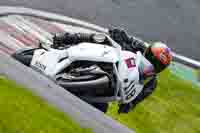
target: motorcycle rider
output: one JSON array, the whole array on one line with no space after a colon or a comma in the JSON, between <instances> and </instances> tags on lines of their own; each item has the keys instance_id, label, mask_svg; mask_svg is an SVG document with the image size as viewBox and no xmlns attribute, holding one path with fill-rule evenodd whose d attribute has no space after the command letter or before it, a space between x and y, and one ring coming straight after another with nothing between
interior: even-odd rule
<instances>
[{"instance_id":1,"label":"motorcycle rider","mask_svg":"<svg viewBox=\"0 0 200 133\"><path fill-rule=\"evenodd\" d=\"M167 68L170 63L172 59L172 56L171 51L167 46L167 45L160 42L155 43L151 44L150 45L143 41L135 37L129 36L124 30L115 28L109 30L109 36L115 41L119 44L120 44L123 50L126 50L134 52L139 51L143 54L146 59L153 65L154 69L154 73L145 73L141 75L143 81L148 80L144 84L144 88L140 94L131 102L126 104L120 104L119 106L118 113L127 113L152 93L155 89L157 85L157 74L161 72L166 68ZM65 33L58 36L54 36L53 41L54 45L53 46L54 48L58 48L59 46L64 45L77 44L83 42L87 42L103 44L108 44L109 46L109 43L106 37L102 34L98 34L74 33ZM90 103L94 106L104 112L106 112L108 107L108 103Z\"/></svg>"}]
</instances>

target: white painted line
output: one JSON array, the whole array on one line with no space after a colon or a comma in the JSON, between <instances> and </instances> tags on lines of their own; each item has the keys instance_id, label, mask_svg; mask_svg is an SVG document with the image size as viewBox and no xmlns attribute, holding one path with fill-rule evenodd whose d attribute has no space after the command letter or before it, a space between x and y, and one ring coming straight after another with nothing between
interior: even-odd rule
<instances>
[{"instance_id":1,"label":"white painted line","mask_svg":"<svg viewBox=\"0 0 200 133\"><path fill-rule=\"evenodd\" d=\"M52 42L43 36L38 32L34 30L34 29L27 25L22 21L21 21L14 16L8 16L7 19L9 20L9 24L11 24L16 25L22 29L24 29L22 30L28 33L30 33L40 40L44 42L50 43Z\"/></svg>"},{"instance_id":2,"label":"white painted line","mask_svg":"<svg viewBox=\"0 0 200 133\"><path fill-rule=\"evenodd\" d=\"M53 24L51 23L53 22L48 21L38 18L27 16L23 16L24 18L32 22L33 23L34 23L38 26L46 30L50 33L63 33L64 31L64 30Z\"/></svg>"},{"instance_id":3,"label":"white painted line","mask_svg":"<svg viewBox=\"0 0 200 133\"><path fill-rule=\"evenodd\" d=\"M15 52L14 49L11 49L6 46L1 42L0 43L0 50L1 52L9 55Z\"/></svg>"},{"instance_id":4,"label":"white painted line","mask_svg":"<svg viewBox=\"0 0 200 133\"><path fill-rule=\"evenodd\" d=\"M26 34L28 33L21 28L15 23L11 22L7 17L2 17L1 19L0 17L0 21L2 21L8 24L9 25L13 26L14 28L21 32L25 34Z\"/></svg>"},{"instance_id":5,"label":"white painted line","mask_svg":"<svg viewBox=\"0 0 200 133\"><path fill-rule=\"evenodd\" d=\"M49 19L50 21L50 19L58 21L67 22L73 24L79 25L87 28L91 28L97 30L101 32L103 32L107 33L108 31L108 29L101 27L97 25L93 24L83 21L69 17L52 13L47 12L33 9L21 7L2 6L0 8L1 13L0 11L0 15L1 14L5 15L5 13L10 14L14 14L29 15L37 17L41 17L42 18Z\"/></svg>"},{"instance_id":6,"label":"white painted line","mask_svg":"<svg viewBox=\"0 0 200 133\"><path fill-rule=\"evenodd\" d=\"M77 27L74 26L63 24L55 22L52 22L53 24L59 27L65 31L65 32L76 33L98 33L96 31L87 29L85 28L79 27L75 26Z\"/></svg>"},{"instance_id":7,"label":"white painted line","mask_svg":"<svg viewBox=\"0 0 200 133\"><path fill-rule=\"evenodd\" d=\"M11 21L6 17L2 17L1 19L0 17L0 21L2 21L7 24L14 28L15 29L19 32L20 32L24 35L28 37L29 40L33 42L32 46L33 45L36 46L36 43L39 43L37 42L38 38L33 35L31 35L33 34L28 31L24 30L21 26L16 23L14 23Z\"/></svg>"},{"instance_id":8,"label":"white painted line","mask_svg":"<svg viewBox=\"0 0 200 133\"><path fill-rule=\"evenodd\" d=\"M7 53L0 49L0 54L6 55Z\"/></svg>"},{"instance_id":9,"label":"white painted line","mask_svg":"<svg viewBox=\"0 0 200 133\"><path fill-rule=\"evenodd\" d=\"M200 67L200 62L196 60L183 56L179 54L173 52L173 57L174 57L183 61L186 61L184 62L197 66L195 67Z\"/></svg>"},{"instance_id":10,"label":"white painted line","mask_svg":"<svg viewBox=\"0 0 200 133\"><path fill-rule=\"evenodd\" d=\"M12 49L18 50L19 49L23 48L25 45L20 42L12 37L8 34L4 32L0 31L0 35L1 39L0 41L6 46Z\"/></svg>"},{"instance_id":11,"label":"white painted line","mask_svg":"<svg viewBox=\"0 0 200 133\"><path fill-rule=\"evenodd\" d=\"M48 32L43 29L42 29L38 26L26 19L21 16L17 15L14 15L16 16L12 16L14 17L26 25L33 29L37 32L41 34L41 35L45 37L50 41L52 41L52 37L54 37Z\"/></svg>"},{"instance_id":12,"label":"white painted line","mask_svg":"<svg viewBox=\"0 0 200 133\"><path fill-rule=\"evenodd\" d=\"M27 35L24 34L12 26L2 21L0 21L0 30L1 30L9 34L14 38L18 40L24 44L29 45L29 46L32 45L33 46L34 45L33 41L29 38L28 39Z\"/></svg>"}]
</instances>

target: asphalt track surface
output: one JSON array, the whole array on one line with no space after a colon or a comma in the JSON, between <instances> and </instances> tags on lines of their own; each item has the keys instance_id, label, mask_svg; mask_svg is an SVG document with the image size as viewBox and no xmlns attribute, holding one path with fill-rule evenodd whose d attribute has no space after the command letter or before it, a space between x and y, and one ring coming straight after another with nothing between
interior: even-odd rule
<instances>
[{"instance_id":1,"label":"asphalt track surface","mask_svg":"<svg viewBox=\"0 0 200 133\"><path fill-rule=\"evenodd\" d=\"M40 9L57 13L65 15L94 23L103 26L107 27L114 26L119 26L123 27L128 30L129 33L141 38L147 41L156 41L161 40L167 43L174 51L178 53L197 60L200 60L199 52L200 50L200 32L199 28L200 22L200 2L197 0L1 0L0 5L21 6L31 8Z\"/></svg>"}]
</instances>

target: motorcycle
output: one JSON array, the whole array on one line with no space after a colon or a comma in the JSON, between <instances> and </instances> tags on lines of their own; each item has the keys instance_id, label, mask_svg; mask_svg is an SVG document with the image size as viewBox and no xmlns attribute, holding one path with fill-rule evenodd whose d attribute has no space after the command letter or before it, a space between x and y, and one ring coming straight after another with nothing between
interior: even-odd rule
<instances>
[{"instance_id":1,"label":"motorcycle","mask_svg":"<svg viewBox=\"0 0 200 133\"><path fill-rule=\"evenodd\" d=\"M135 99L142 90L144 85L140 81L140 73L139 68L143 58L144 58L140 52L134 53L122 49L120 45L107 35L105 35L109 41L109 45L90 43L85 42L73 45L65 45L59 48L53 48L54 44L50 45L43 43L42 42L38 48L24 49L18 51L12 55L15 59L19 61L25 65L41 73L46 76L65 89L89 103L107 103L113 101L118 101L122 103L128 103Z\"/></svg>"}]
</instances>

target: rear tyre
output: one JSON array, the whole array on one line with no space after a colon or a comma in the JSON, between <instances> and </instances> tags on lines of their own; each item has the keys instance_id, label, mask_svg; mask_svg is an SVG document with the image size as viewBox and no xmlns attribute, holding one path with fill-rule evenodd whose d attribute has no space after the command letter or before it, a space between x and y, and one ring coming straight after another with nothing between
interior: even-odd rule
<instances>
[{"instance_id":1,"label":"rear tyre","mask_svg":"<svg viewBox=\"0 0 200 133\"><path fill-rule=\"evenodd\" d=\"M109 105L108 103L91 103L92 106L101 111L105 113L107 112Z\"/></svg>"}]
</instances>

